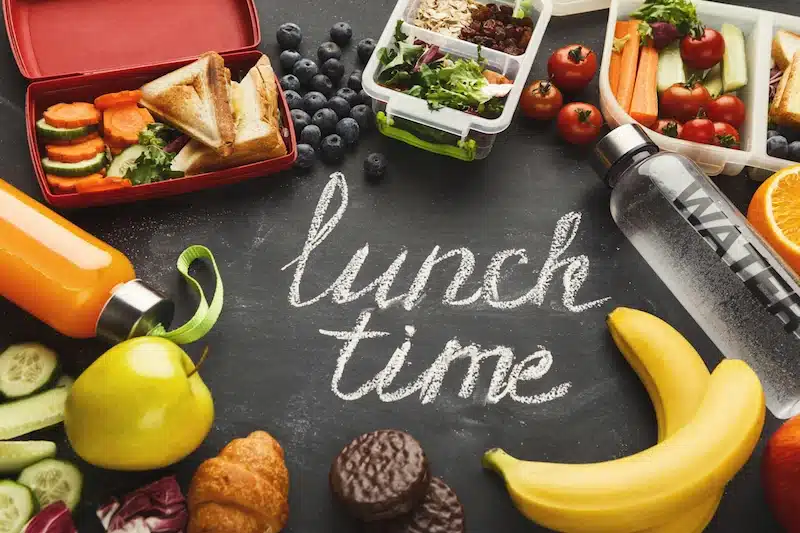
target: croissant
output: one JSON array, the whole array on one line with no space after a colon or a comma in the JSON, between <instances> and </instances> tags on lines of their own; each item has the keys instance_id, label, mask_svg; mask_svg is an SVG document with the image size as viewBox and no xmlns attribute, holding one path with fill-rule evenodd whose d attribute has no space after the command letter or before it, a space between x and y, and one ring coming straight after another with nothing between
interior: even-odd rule
<instances>
[{"instance_id":1,"label":"croissant","mask_svg":"<svg viewBox=\"0 0 800 533\"><path fill-rule=\"evenodd\" d=\"M284 460L284 453L279 443L266 432L257 431L244 438L235 439L225 446L217 457L204 461L196 471L191 482L187 498L190 515L187 533L277 533L284 528L288 519L288 501L289 475Z\"/></svg>"}]
</instances>

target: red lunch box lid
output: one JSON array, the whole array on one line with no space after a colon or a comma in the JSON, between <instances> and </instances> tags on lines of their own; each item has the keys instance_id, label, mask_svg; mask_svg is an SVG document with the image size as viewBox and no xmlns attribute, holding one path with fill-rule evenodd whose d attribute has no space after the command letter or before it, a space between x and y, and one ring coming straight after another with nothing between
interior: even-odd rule
<instances>
[{"instance_id":1,"label":"red lunch box lid","mask_svg":"<svg viewBox=\"0 0 800 533\"><path fill-rule=\"evenodd\" d=\"M6 26L12 50L20 71L24 77L34 80L147 65L191 58L211 50L221 53L254 49L260 44L261 37L257 13L253 0L98 0L2 0Z\"/></svg>"}]
</instances>

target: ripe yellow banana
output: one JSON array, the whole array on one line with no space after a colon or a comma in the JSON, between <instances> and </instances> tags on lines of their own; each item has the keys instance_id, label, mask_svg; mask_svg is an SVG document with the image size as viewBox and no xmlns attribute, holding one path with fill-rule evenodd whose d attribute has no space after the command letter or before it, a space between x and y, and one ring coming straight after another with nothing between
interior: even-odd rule
<instances>
[{"instance_id":1,"label":"ripe yellow banana","mask_svg":"<svg viewBox=\"0 0 800 533\"><path fill-rule=\"evenodd\" d=\"M707 391L696 413L684 427L652 448L622 459L584 465L544 463L519 460L498 449L488 451L484 457L484 465L497 471L504 477L512 501L526 517L554 530L573 533L619 533L646 530L666 523L721 491L725 485L741 468L751 455L763 428L765 409L763 390L757 377L747 364L738 360L724 360L711 375Z\"/></svg>"}]
</instances>

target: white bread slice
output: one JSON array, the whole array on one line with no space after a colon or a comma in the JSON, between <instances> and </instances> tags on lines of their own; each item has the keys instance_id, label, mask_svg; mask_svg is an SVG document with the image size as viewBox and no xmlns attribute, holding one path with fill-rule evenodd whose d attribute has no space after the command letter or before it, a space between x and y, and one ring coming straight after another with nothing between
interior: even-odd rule
<instances>
[{"instance_id":1,"label":"white bread slice","mask_svg":"<svg viewBox=\"0 0 800 533\"><path fill-rule=\"evenodd\" d=\"M141 88L142 92L141 104L157 116L223 156L232 153L235 136L235 128L230 99L230 71L225 67L223 58L215 52L209 52L204 54L196 61L146 84Z\"/></svg>"},{"instance_id":2,"label":"white bread slice","mask_svg":"<svg viewBox=\"0 0 800 533\"><path fill-rule=\"evenodd\" d=\"M772 56L779 68L783 70L788 68L796 52L800 50L800 35L784 30L779 30L775 35L773 39L772 52Z\"/></svg>"},{"instance_id":3,"label":"white bread slice","mask_svg":"<svg viewBox=\"0 0 800 533\"><path fill-rule=\"evenodd\" d=\"M222 157L199 142L192 140L177 155L173 162L172 168L190 175L234 167L283 156L288 152L280 132L277 83L269 59L263 55L240 83L232 83L232 97L236 126L235 142L233 152L230 156Z\"/></svg>"},{"instance_id":4,"label":"white bread slice","mask_svg":"<svg viewBox=\"0 0 800 533\"><path fill-rule=\"evenodd\" d=\"M800 126L800 50L794 56L790 65L785 72L778 89L771 112L771 116L775 122L781 125L789 125Z\"/></svg>"}]
</instances>

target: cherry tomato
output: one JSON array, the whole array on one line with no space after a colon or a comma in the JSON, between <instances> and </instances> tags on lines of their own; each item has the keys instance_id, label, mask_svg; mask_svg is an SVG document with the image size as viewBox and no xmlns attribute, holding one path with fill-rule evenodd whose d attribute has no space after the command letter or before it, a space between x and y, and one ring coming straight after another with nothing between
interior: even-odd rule
<instances>
[{"instance_id":1,"label":"cherry tomato","mask_svg":"<svg viewBox=\"0 0 800 533\"><path fill-rule=\"evenodd\" d=\"M562 48L554 52L548 60L548 73L551 80L560 90L567 92L575 92L583 89L592 81L597 69L597 55L590 49L578 44L574 44Z\"/></svg>"},{"instance_id":2,"label":"cherry tomato","mask_svg":"<svg viewBox=\"0 0 800 533\"><path fill-rule=\"evenodd\" d=\"M730 124L722 122L714 122L714 144L718 146L734 149L740 149L740 135L737 129Z\"/></svg>"},{"instance_id":3,"label":"cherry tomato","mask_svg":"<svg viewBox=\"0 0 800 533\"><path fill-rule=\"evenodd\" d=\"M740 128L745 119L746 109L744 102L739 98L733 95L723 95L708 103L706 110L709 118L715 122L722 122L730 124L735 128Z\"/></svg>"},{"instance_id":4,"label":"cherry tomato","mask_svg":"<svg viewBox=\"0 0 800 533\"><path fill-rule=\"evenodd\" d=\"M548 81L536 81L528 86L521 95L520 106L524 115L530 118L540 120L550 120L556 117L559 111L563 106L563 96L557 87Z\"/></svg>"},{"instance_id":5,"label":"cherry tomato","mask_svg":"<svg viewBox=\"0 0 800 533\"><path fill-rule=\"evenodd\" d=\"M655 131L664 135L675 138L679 138L683 128L682 124L673 119L659 119L652 129Z\"/></svg>"},{"instance_id":6,"label":"cherry tomato","mask_svg":"<svg viewBox=\"0 0 800 533\"><path fill-rule=\"evenodd\" d=\"M562 137L568 142L574 144L588 144L597 138L603 125L603 120L600 112L597 108L590 104L577 102L568 104L561 109L558 115L557 123L558 129Z\"/></svg>"},{"instance_id":7,"label":"cherry tomato","mask_svg":"<svg viewBox=\"0 0 800 533\"><path fill-rule=\"evenodd\" d=\"M715 132L714 123L710 120L706 118L696 118L685 123L679 139L705 144L714 144L715 138Z\"/></svg>"},{"instance_id":8,"label":"cherry tomato","mask_svg":"<svg viewBox=\"0 0 800 533\"><path fill-rule=\"evenodd\" d=\"M663 93L660 103L660 110L661 114L667 117L676 119L683 122L696 118L700 110L708 105L710 99L710 95L707 89L699 82L694 82L694 84L686 84L678 83L671 86Z\"/></svg>"},{"instance_id":9,"label":"cherry tomato","mask_svg":"<svg viewBox=\"0 0 800 533\"><path fill-rule=\"evenodd\" d=\"M703 70L711 68L722 60L725 50L725 41L721 34L717 31L709 28L705 28L701 36L696 37L691 33L685 36L681 41L680 49L682 59L687 66L694 69Z\"/></svg>"}]
</instances>

